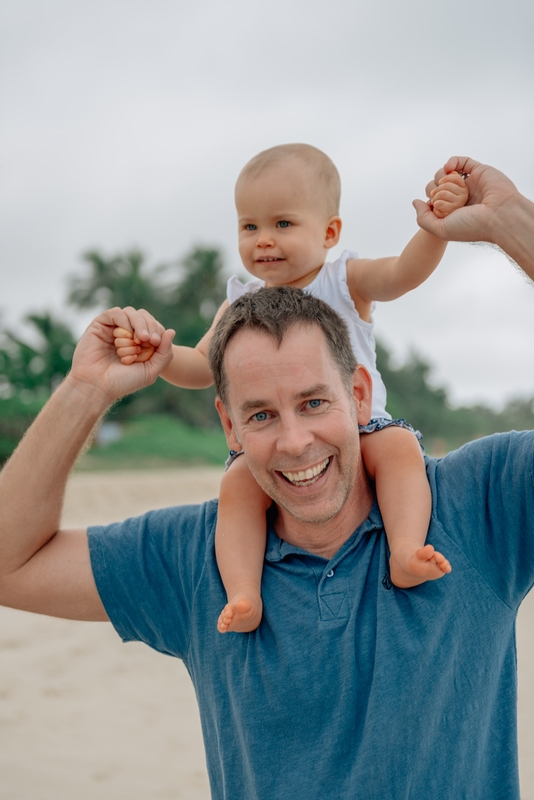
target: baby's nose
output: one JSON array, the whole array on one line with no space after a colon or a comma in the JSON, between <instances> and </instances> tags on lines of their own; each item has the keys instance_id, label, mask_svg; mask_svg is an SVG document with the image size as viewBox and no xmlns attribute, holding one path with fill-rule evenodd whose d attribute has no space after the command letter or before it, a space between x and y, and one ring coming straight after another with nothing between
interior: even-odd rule
<instances>
[{"instance_id":1,"label":"baby's nose","mask_svg":"<svg viewBox=\"0 0 534 800\"><path fill-rule=\"evenodd\" d=\"M258 246L263 247L273 246L274 240L272 234L268 231L259 231L257 242Z\"/></svg>"}]
</instances>

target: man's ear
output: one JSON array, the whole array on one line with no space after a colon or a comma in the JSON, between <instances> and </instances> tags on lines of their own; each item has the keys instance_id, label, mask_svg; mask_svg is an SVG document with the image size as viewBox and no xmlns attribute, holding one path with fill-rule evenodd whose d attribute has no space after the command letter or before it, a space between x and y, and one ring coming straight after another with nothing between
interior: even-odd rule
<instances>
[{"instance_id":1,"label":"man's ear","mask_svg":"<svg viewBox=\"0 0 534 800\"><path fill-rule=\"evenodd\" d=\"M340 216L332 216L328 222L325 234L325 248L329 249L333 247L338 243L340 236L342 226L342 222Z\"/></svg>"},{"instance_id":2,"label":"man's ear","mask_svg":"<svg viewBox=\"0 0 534 800\"><path fill-rule=\"evenodd\" d=\"M371 417L372 407L372 379L369 372L364 366L359 364L354 372L353 381L353 396L358 424L363 425L367 425Z\"/></svg>"},{"instance_id":3,"label":"man's ear","mask_svg":"<svg viewBox=\"0 0 534 800\"><path fill-rule=\"evenodd\" d=\"M215 403L223 428L228 446L230 450L238 451L242 449L241 445L236 435L232 421L225 406L219 396L217 397Z\"/></svg>"}]
</instances>

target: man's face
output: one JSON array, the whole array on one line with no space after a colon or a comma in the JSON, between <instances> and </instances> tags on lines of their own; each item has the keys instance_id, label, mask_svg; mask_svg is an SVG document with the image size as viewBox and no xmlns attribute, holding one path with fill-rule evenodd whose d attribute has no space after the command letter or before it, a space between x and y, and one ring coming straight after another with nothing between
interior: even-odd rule
<instances>
[{"instance_id":1,"label":"man's face","mask_svg":"<svg viewBox=\"0 0 534 800\"><path fill-rule=\"evenodd\" d=\"M249 468L260 486L293 519L314 525L327 523L341 513L351 513L362 494L361 482L363 478L359 448L358 421L368 422L371 397L371 385L368 373L363 367L355 371L353 395L349 396L319 326L299 326L287 332L280 348L272 337L264 333L242 330L230 341L224 358L228 380L228 412L219 401L218 407L230 447L237 449L243 446Z\"/></svg>"}]
</instances>

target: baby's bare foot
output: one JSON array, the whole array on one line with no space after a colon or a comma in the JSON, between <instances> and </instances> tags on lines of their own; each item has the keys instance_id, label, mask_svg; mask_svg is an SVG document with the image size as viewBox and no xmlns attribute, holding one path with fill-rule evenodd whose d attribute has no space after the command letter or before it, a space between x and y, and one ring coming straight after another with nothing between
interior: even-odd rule
<instances>
[{"instance_id":1,"label":"baby's bare foot","mask_svg":"<svg viewBox=\"0 0 534 800\"><path fill-rule=\"evenodd\" d=\"M390 561L390 575L392 583L399 588L409 588L431 580L436 580L451 572L451 566L448 560L431 545L428 544L409 553L405 548L397 552L392 551Z\"/></svg>"},{"instance_id":2,"label":"baby's bare foot","mask_svg":"<svg viewBox=\"0 0 534 800\"><path fill-rule=\"evenodd\" d=\"M245 594L241 592L234 595L223 609L219 617L217 625L218 630L222 633L233 632L250 632L256 629L260 625L262 614L262 601L260 595Z\"/></svg>"}]
</instances>

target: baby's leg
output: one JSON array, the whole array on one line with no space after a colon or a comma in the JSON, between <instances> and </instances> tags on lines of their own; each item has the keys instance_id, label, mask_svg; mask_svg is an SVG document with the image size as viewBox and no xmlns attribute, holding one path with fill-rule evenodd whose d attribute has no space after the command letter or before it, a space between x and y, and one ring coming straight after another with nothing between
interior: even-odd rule
<instances>
[{"instance_id":1,"label":"baby's leg","mask_svg":"<svg viewBox=\"0 0 534 800\"><path fill-rule=\"evenodd\" d=\"M227 593L228 602L219 616L218 629L221 633L231 632L248 632L257 628L262 617L261 580L266 542L266 512L272 502L259 487L249 470L244 456L240 456L232 464L228 471L223 476L219 498L219 509L215 542L218 567Z\"/></svg>"},{"instance_id":2,"label":"baby's leg","mask_svg":"<svg viewBox=\"0 0 534 800\"><path fill-rule=\"evenodd\" d=\"M381 511L391 553L390 560L391 582L400 588L408 588L430 580L436 579L451 571L450 563L429 544L425 544L431 513L431 495L421 450L415 435L403 427L391 426L378 431L361 435L360 440L365 467L370 477L375 480L378 503Z\"/></svg>"}]
</instances>

